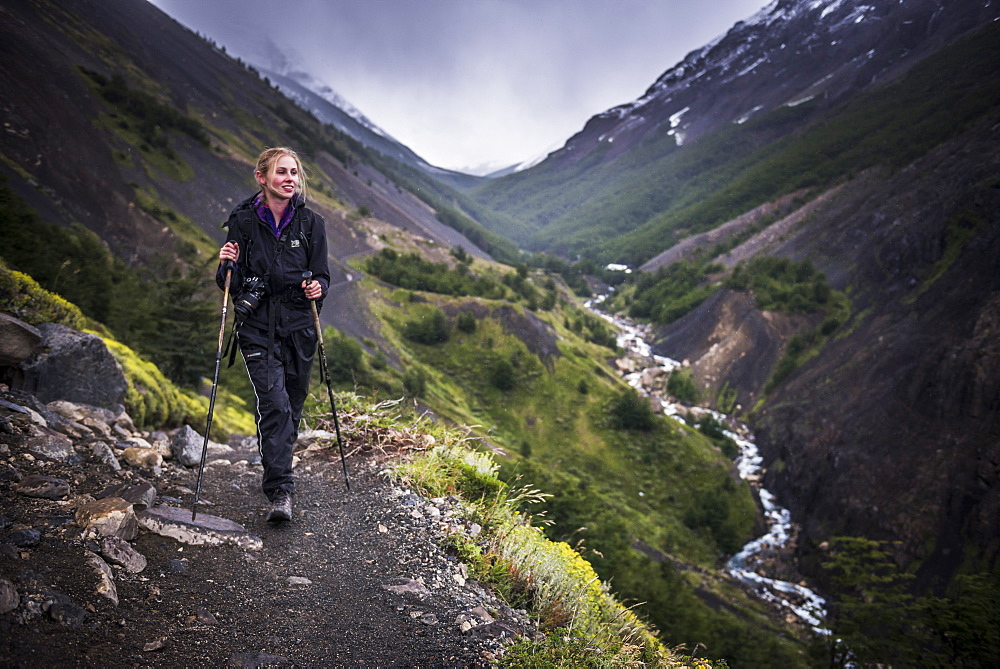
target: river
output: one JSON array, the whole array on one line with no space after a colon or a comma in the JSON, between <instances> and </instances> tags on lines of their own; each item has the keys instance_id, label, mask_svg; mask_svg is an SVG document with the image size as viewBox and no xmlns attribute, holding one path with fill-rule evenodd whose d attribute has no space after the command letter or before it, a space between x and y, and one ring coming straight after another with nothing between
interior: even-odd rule
<instances>
[{"instance_id":1,"label":"river","mask_svg":"<svg viewBox=\"0 0 1000 669\"><path fill-rule=\"evenodd\" d=\"M664 375L681 366L680 362L661 356L654 355L647 340L651 334L650 326L637 324L627 317L608 314L599 308L608 296L603 295L585 303L587 308L618 328L617 344L626 354L627 359L618 364L624 379L641 394L659 401L665 413L686 424L685 416L711 415L728 428L724 433L738 445L740 455L734 460L740 476L757 491L767 524L767 533L749 542L727 562L726 572L746 586L760 598L773 602L818 633L829 634L823 625L826 615L826 601L822 596L802 585L769 577L760 573L766 553L774 555L788 543L793 529L790 511L779 505L775 496L760 485L763 470L761 457L753 436L747 426L722 414L708 409L675 403L655 392L650 385L650 380Z\"/></svg>"}]
</instances>

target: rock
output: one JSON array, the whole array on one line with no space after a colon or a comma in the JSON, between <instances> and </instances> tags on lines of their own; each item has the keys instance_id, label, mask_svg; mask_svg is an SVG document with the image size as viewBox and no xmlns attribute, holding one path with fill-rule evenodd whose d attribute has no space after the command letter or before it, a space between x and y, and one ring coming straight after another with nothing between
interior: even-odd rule
<instances>
[{"instance_id":1,"label":"rock","mask_svg":"<svg viewBox=\"0 0 1000 669\"><path fill-rule=\"evenodd\" d=\"M167 637L161 637L147 643L143 646L143 652L151 652L160 650L166 647L167 643Z\"/></svg>"},{"instance_id":2,"label":"rock","mask_svg":"<svg viewBox=\"0 0 1000 669\"><path fill-rule=\"evenodd\" d=\"M496 638L512 638L518 635L516 630L502 623L494 622L472 627L471 634L477 637Z\"/></svg>"},{"instance_id":3,"label":"rock","mask_svg":"<svg viewBox=\"0 0 1000 669\"><path fill-rule=\"evenodd\" d=\"M102 538L100 545L101 555L109 562L123 566L129 573L140 573L147 567L147 559L138 552L125 540L112 536Z\"/></svg>"},{"instance_id":4,"label":"rock","mask_svg":"<svg viewBox=\"0 0 1000 669\"><path fill-rule=\"evenodd\" d=\"M38 329L14 317L4 313L0 313L0 366L14 367L18 365L35 353L42 340L42 334Z\"/></svg>"},{"instance_id":5,"label":"rock","mask_svg":"<svg viewBox=\"0 0 1000 669\"><path fill-rule=\"evenodd\" d=\"M17 608L20 602L20 597L13 583L4 578L0 577L0 614L7 613Z\"/></svg>"},{"instance_id":6,"label":"rock","mask_svg":"<svg viewBox=\"0 0 1000 669\"><path fill-rule=\"evenodd\" d=\"M149 442L152 448L158 452L162 456L164 460L168 460L174 457L171 445L171 439L166 433L159 431L154 431L149 438Z\"/></svg>"},{"instance_id":7,"label":"rock","mask_svg":"<svg viewBox=\"0 0 1000 669\"><path fill-rule=\"evenodd\" d=\"M146 481L136 484L118 483L106 488L95 495L98 500L110 497L118 497L132 504L136 512L142 511L153 506L157 498L157 490L152 484Z\"/></svg>"},{"instance_id":8,"label":"rock","mask_svg":"<svg viewBox=\"0 0 1000 669\"><path fill-rule=\"evenodd\" d=\"M325 430L303 430L298 433L296 443L297 446L306 446L311 443L319 441L336 441L336 434Z\"/></svg>"},{"instance_id":9,"label":"rock","mask_svg":"<svg viewBox=\"0 0 1000 669\"><path fill-rule=\"evenodd\" d=\"M106 422L90 418L85 418L81 424L90 430L94 435L105 438L110 438L113 436L113 432Z\"/></svg>"},{"instance_id":10,"label":"rock","mask_svg":"<svg viewBox=\"0 0 1000 669\"><path fill-rule=\"evenodd\" d=\"M133 435L124 440L130 444L129 448L130 447L140 449L152 450L153 446L150 442L143 438L138 436Z\"/></svg>"},{"instance_id":11,"label":"rock","mask_svg":"<svg viewBox=\"0 0 1000 669\"><path fill-rule=\"evenodd\" d=\"M3 399L0 399L0 412L12 417L20 414L27 417L33 423L41 427L47 427L48 423L48 419L39 411L35 407L30 407Z\"/></svg>"},{"instance_id":12,"label":"rock","mask_svg":"<svg viewBox=\"0 0 1000 669\"><path fill-rule=\"evenodd\" d=\"M70 490L70 484L66 481L58 478L41 475L33 474L25 477L17 484L16 490L19 494L30 497L50 499L59 499L69 494Z\"/></svg>"},{"instance_id":13,"label":"rock","mask_svg":"<svg viewBox=\"0 0 1000 669\"><path fill-rule=\"evenodd\" d=\"M138 533L138 522L131 503L119 497L108 497L83 504L77 511L75 517L76 524L85 529L93 529L101 536L115 536L128 541L134 539Z\"/></svg>"},{"instance_id":14,"label":"rock","mask_svg":"<svg viewBox=\"0 0 1000 669\"><path fill-rule=\"evenodd\" d=\"M295 576L291 576L287 578L287 582L290 586L303 585L312 585L312 581L308 578Z\"/></svg>"},{"instance_id":15,"label":"rock","mask_svg":"<svg viewBox=\"0 0 1000 669\"><path fill-rule=\"evenodd\" d=\"M72 440L47 427L34 426L24 445L26 450L36 455L58 461L65 462L70 462L77 457L74 449Z\"/></svg>"},{"instance_id":16,"label":"rock","mask_svg":"<svg viewBox=\"0 0 1000 669\"><path fill-rule=\"evenodd\" d=\"M112 470L116 472L121 470L122 468L118 460L110 446L104 442L99 441L92 444L91 449L93 458L100 463L110 466Z\"/></svg>"},{"instance_id":17,"label":"rock","mask_svg":"<svg viewBox=\"0 0 1000 669\"><path fill-rule=\"evenodd\" d=\"M99 580L97 585L96 592L112 601L116 607L119 603L117 590L113 580L113 573L109 565L98 555L88 551L88 555L87 564L91 566L97 574Z\"/></svg>"},{"instance_id":18,"label":"rock","mask_svg":"<svg viewBox=\"0 0 1000 669\"><path fill-rule=\"evenodd\" d=\"M55 400L46 403L46 407L63 419L88 426L104 435L110 435L110 429L109 425L115 421L115 414L107 409L71 401L63 400Z\"/></svg>"},{"instance_id":19,"label":"rock","mask_svg":"<svg viewBox=\"0 0 1000 669\"><path fill-rule=\"evenodd\" d=\"M129 434L133 434L137 432L137 430L129 414L122 409L115 418L112 425L112 429L117 428Z\"/></svg>"},{"instance_id":20,"label":"rock","mask_svg":"<svg viewBox=\"0 0 1000 669\"><path fill-rule=\"evenodd\" d=\"M197 514L196 519L192 520L192 510L160 505L138 514L139 523L145 528L157 534L173 538L185 544L198 545L215 545L232 544L248 550L259 550L263 548L263 542L260 538L250 534L244 527L233 521L206 514Z\"/></svg>"},{"instance_id":21,"label":"rock","mask_svg":"<svg viewBox=\"0 0 1000 669\"><path fill-rule=\"evenodd\" d=\"M58 602L50 606L48 612L50 617L55 621L63 625L72 629L79 628L87 618L87 612L82 608L70 602Z\"/></svg>"},{"instance_id":22,"label":"rock","mask_svg":"<svg viewBox=\"0 0 1000 669\"><path fill-rule=\"evenodd\" d=\"M200 464L202 450L204 443L204 438L188 425L185 425L175 433L171 442L171 449L174 459L186 467L192 467Z\"/></svg>"},{"instance_id":23,"label":"rock","mask_svg":"<svg viewBox=\"0 0 1000 669\"><path fill-rule=\"evenodd\" d=\"M218 620L213 614L203 607L198 606L195 610L194 616L198 623L209 625L218 625Z\"/></svg>"},{"instance_id":24,"label":"rock","mask_svg":"<svg viewBox=\"0 0 1000 669\"><path fill-rule=\"evenodd\" d=\"M431 596L430 590L421 582L407 578L397 579L402 582L395 584L382 584L384 589L397 595L420 599Z\"/></svg>"},{"instance_id":25,"label":"rock","mask_svg":"<svg viewBox=\"0 0 1000 669\"><path fill-rule=\"evenodd\" d=\"M21 529L10 532L4 541L23 548L36 546L40 542L41 534L40 530L30 529Z\"/></svg>"},{"instance_id":26,"label":"rock","mask_svg":"<svg viewBox=\"0 0 1000 669\"><path fill-rule=\"evenodd\" d=\"M24 378L24 389L38 397L43 402L66 400L119 411L124 402L127 384L123 370L101 339L95 335L82 333L60 324L48 323L40 326L42 351L20 363Z\"/></svg>"},{"instance_id":27,"label":"rock","mask_svg":"<svg viewBox=\"0 0 1000 669\"><path fill-rule=\"evenodd\" d=\"M157 451L151 448L143 448L132 447L124 449L121 457L130 465L134 467L155 471L161 468L163 464L163 458Z\"/></svg>"},{"instance_id":28,"label":"rock","mask_svg":"<svg viewBox=\"0 0 1000 669\"><path fill-rule=\"evenodd\" d=\"M495 622L495 618L481 605L469 610L469 613L475 616L480 620L485 623L491 623Z\"/></svg>"}]
</instances>

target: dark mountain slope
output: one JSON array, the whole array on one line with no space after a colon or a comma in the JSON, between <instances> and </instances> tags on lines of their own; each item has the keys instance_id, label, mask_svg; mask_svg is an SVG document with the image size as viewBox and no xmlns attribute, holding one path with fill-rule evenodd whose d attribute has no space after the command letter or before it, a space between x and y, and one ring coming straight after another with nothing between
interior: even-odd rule
<instances>
[{"instance_id":1,"label":"dark mountain slope","mask_svg":"<svg viewBox=\"0 0 1000 669\"><path fill-rule=\"evenodd\" d=\"M819 543L837 535L860 535L899 542L899 558L918 569L919 586L942 585L962 569L990 568L998 558L1000 496L997 464L1000 460L1000 350L997 346L1000 316L1000 153L997 149L1000 110L996 109L976 125L898 172L873 168L815 202L811 211L778 236L765 230L747 244L758 252L811 262L826 274L833 288L849 293L853 315L816 354L764 399L764 382L792 336L818 326L807 321L783 330L774 326L779 315L759 311L722 293L661 332L658 353L690 360L704 387L716 392L725 384L738 389L746 410L757 404L754 424L769 470L765 485L779 494L805 529L804 551L811 556ZM728 316L739 304L745 312L736 320Z\"/></svg>"},{"instance_id":2,"label":"dark mountain slope","mask_svg":"<svg viewBox=\"0 0 1000 669\"><path fill-rule=\"evenodd\" d=\"M844 287L850 286L857 316L851 332L825 350L771 398L760 419L760 435L770 461L784 460L784 467L772 467L771 483L788 495L791 506L805 518L812 538L855 532L903 541L903 555L920 563L923 583L947 581L962 566L995 564L1000 552L1000 482L996 476L1000 455L1000 355L996 342L1000 319L1000 159L997 130L1000 113L888 180L876 172L838 199L778 252L811 259Z\"/></svg>"},{"instance_id":3,"label":"dark mountain slope","mask_svg":"<svg viewBox=\"0 0 1000 669\"><path fill-rule=\"evenodd\" d=\"M312 205L328 220L332 253L340 260L369 248L355 221L360 208L447 247L461 245L474 254L487 257L470 239L438 221L438 213L372 165L394 165L391 158L368 154L364 147L301 110L247 67L229 58L146 2L90 3L68 1L9 5L0 8L0 91L6 126L0 138L1 171L7 176L9 186L41 214L42 220L65 225L76 222L93 231L130 265L146 266L159 256L184 264L210 263L222 235L219 227L236 201L254 192L252 161L264 146L289 145L301 152L313 179Z\"/></svg>"}]
</instances>

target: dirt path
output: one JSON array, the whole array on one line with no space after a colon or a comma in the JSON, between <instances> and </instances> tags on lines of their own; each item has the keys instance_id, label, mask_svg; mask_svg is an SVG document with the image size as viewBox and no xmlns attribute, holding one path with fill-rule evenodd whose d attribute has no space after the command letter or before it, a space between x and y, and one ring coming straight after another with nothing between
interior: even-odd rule
<instances>
[{"instance_id":1,"label":"dirt path","mask_svg":"<svg viewBox=\"0 0 1000 669\"><path fill-rule=\"evenodd\" d=\"M445 527L461 525L449 500L428 501L387 481L376 462L351 460L352 492L345 491L339 461L324 454L303 461L297 470L299 490L292 523L275 525L264 522L265 500L259 490L259 466L238 463L252 453L235 453L231 463L207 468L202 497L213 503L198 512L232 519L263 540L263 550L183 545L173 539L142 531L132 546L148 559L148 567L137 575L115 568L119 606L94 593L84 561L85 545L56 502L18 497L9 485L0 485L0 499L8 527L42 527L42 541L33 549L6 550L0 559L0 575L17 585L23 601L47 589L66 595L89 613L76 628L23 606L0 617L0 664L7 666L408 666L483 666L523 620L471 580L464 580L462 566L438 548L435 539ZM196 472L169 464L153 481L165 503L182 506L191 499L183 490L194 487ZM86 465L46 464L47 475L79 477ZM94 494L109 476L86 471L79 492Z\"/></svg>"}]
</instances>

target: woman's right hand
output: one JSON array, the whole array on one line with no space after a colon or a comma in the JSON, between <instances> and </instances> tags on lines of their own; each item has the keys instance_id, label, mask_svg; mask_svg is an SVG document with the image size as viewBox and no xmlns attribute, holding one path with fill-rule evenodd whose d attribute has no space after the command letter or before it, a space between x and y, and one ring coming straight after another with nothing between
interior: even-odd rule
<instances>
[{"instance_id":1,"label":"woman's right hand","mask_svg":"<svg viewBox=\"0 0 1000 669\"><path fill-rule=\"evenodd\" d=\"M227 261L237 262L240 254L238 243L234 242L228 242L220 249L219 256L220 262L224 263Z\"/></svg>"}]
</instances>

